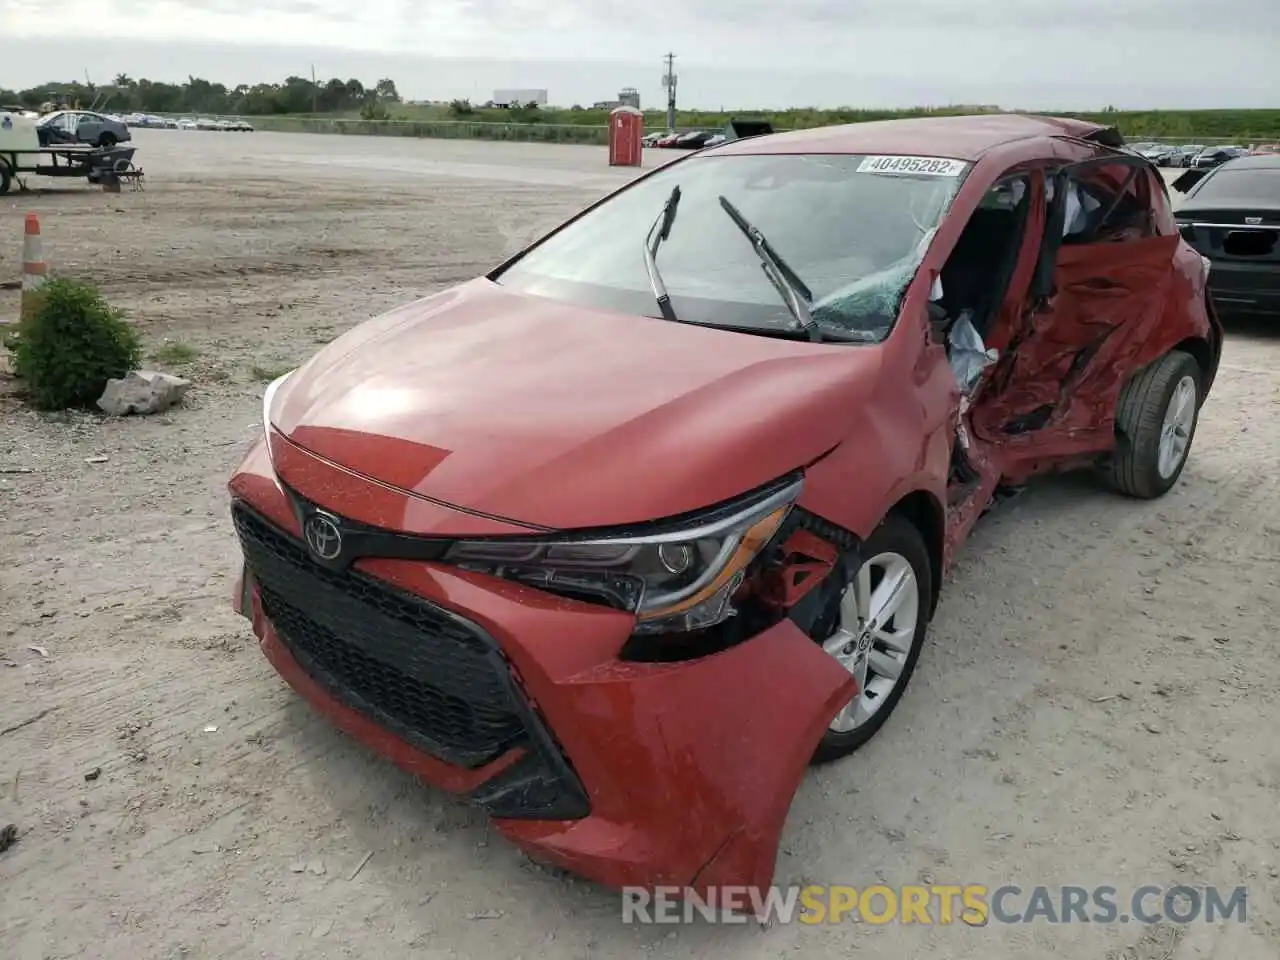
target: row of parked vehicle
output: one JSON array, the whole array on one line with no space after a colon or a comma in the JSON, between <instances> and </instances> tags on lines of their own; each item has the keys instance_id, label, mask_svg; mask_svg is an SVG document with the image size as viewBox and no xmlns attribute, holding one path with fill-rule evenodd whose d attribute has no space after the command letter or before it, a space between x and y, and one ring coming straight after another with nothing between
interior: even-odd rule
<instances>
[{"instance_id":1,"label":"row of parked vehicle","mask_svg":"<svg viewBox=\"0 0 1280 960\"><path fill-rule=\"evenodd\" d=\"M142 114L130 114L123 118L130 126L146 128L246 132L254 132L254 126L242 119L219 119L204 117L191 117L173 118Z\"/></svg>"},{"instance_id":2,"label":"row of parked vehicle","mask_svg":"<svg viewBox=\"0 0 1280 960\"><path fill-rule=\"evenodd\" d=\"M705 147L714 146L726 140L727 136L722 132L702 130L696 130L682 133L666 132L656 132L648 134L641 141L643 146L650 147L685 149L700 149Z\"/></svg>"},{"instance_id":3,"label":"row of parked vehicle","mask_svg":"<svg viewBox=\"0 0 1280 960\"><path fill-rule=\"evenodd\" d=\"M121 116L83 110L56 110L42 115L30 115L36 122L37 132L41 146L82 143L105 148L131 140L130 127L191 130L253 131L253 126L245 121L190 117L177 119L137 114Z\"/></svg>"},{"instance_id":4,"label":"row of parked vehicle","mask_svg":"<svg viewBox=\"0 0 1280 960\"><path fill-rule=\"evenodd\" d=\"M1183 145L1149 142L1140 142L1130 145L1132 149L1160 167L1195 169L1211 169L1239 156L1280 154L1280 144L1264 144L1251 146L1187 144Z\"/></svg>"}]
</instances>

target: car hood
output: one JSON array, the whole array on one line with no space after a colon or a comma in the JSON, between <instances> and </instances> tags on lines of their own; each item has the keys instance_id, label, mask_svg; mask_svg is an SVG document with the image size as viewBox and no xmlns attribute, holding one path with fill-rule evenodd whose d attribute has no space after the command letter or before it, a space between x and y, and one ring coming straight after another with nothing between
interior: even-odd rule
<instances>
[{"instance_id":1,"label":"car hood","mask_svg":"<svg viewBox=\"0 0 1280 960\"><path fill-rule=\"evenodd\" d=\"M291 442L346 469L404 491L477 513L550 529L623 525L674 516L732 498L811 462L839 443L882 368L883 347L873 345L817 344L732 332L594 310L510 292L482 278L361 324L327 346L289 377L272 399L270 420Z\"/></svg>"}]
</instances>

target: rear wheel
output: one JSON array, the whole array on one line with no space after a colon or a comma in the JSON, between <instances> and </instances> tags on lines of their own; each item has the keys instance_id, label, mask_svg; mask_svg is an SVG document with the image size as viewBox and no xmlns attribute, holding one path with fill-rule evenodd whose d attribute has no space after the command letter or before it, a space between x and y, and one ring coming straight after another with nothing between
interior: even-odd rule
<instances>
[{"instance_id":1,"label":"rear wheel","mask_svg":"<svg viewBox=\"0 0 1280 960\"><path fill-rule=\"evenodd\" d=\"M815 753L814 762L827 762L852 753L876 735L898 704L914 670L927 628L932 596L931 568L924 540L917 528L902 516L890 514L864 544L864 561L840 596L836 608L824 616L823 648L854 676L859 692L832 720Z\"/></svg>"},{"instance_id":2,"label":"rear wheel","mask_svg":"<svg viewBox=\"0 0 1280 960\"><path fill-rule=\"evenodd\" d=\"M1195 432L1201 399L1201 372L1194 358L1180 351L1171 351L1134 375L1122 390L1116 412L1117 446L1110 468L1110 483L1118 491L1132 497L1150 499L1161 496L1174 486L1184 468Z\"/></svg>"},{"instance_id":3,"label":"rear wheel","mask_svg":"<svg viewBox=\"0 0 1280 960\"><path fill-rule=\"evenodd\" d=\"M12 180L10 169L6 160L0 157L0 195L4 195L8 193Z\"/></svg>"}]
</instances>

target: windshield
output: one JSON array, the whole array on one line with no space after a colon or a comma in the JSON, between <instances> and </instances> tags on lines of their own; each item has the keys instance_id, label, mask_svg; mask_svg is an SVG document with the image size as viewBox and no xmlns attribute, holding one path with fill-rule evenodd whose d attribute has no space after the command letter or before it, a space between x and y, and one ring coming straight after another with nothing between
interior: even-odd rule
<instances>
[{"instance_id":1,"label":"windshield","mask_svg":"<svg viewBox=\"0 0 1280 960\"><path fill-rule=\"evenodd\" d=\"M1220 169L1204 180L1202 185L1195 195L1196 200L1233 205L1274 204L1280 193L1280 169L1248 168L1232 170L1229 166Z\"/></svg>"},{"instance_id":2,"label":"windshield","mask_svg":"<svg viewBox=\"0 0 1280 960\"><path fill-rule=\"evenodd\" d=\"M514 290L581 305L653 317L660 316L645 263L645 236L677 184L680 188L679 209L655 258L674 311L681 321L781 334L795 327L789 307L762 268L760 258L720 201L724 196L762 235L813 294L810 310L815 324L875 341L889 334L903 295L970 165L949 159L867 157L859 155L708 155L681 161L638 182L541 243L492 279Z\"/></svg>"}]
</instances>

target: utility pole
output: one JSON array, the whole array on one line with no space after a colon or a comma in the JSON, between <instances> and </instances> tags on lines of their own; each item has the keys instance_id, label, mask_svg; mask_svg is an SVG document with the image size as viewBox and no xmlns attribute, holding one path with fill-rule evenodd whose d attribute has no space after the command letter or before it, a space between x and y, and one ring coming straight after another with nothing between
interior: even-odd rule
<instances>
[{"instance_id":1,"label":"utility pole","mask_svg":"<svg viewBox=\"0 0 1280 960\"><path fill-rule=\"evenodd\" d=\"M662 81L667 90L667 126L669 131L674 132L676 124L676 112L677 76L674 71L674 61L677 56L673 53L669 52L665 57L666 70Z\"/></svg>"},{"instance_id":2,"label":"utility pole","mask_svg":"<svg viewBox=\"0 0 1280 960\"><path fill-rule=\"evenodd\" d=\"M313 93L312 98L312 114L314 115L318 114L317 97L316 76L314 64L311 64L311 73L312 89Z\"/></svg>"}]
</instances>

